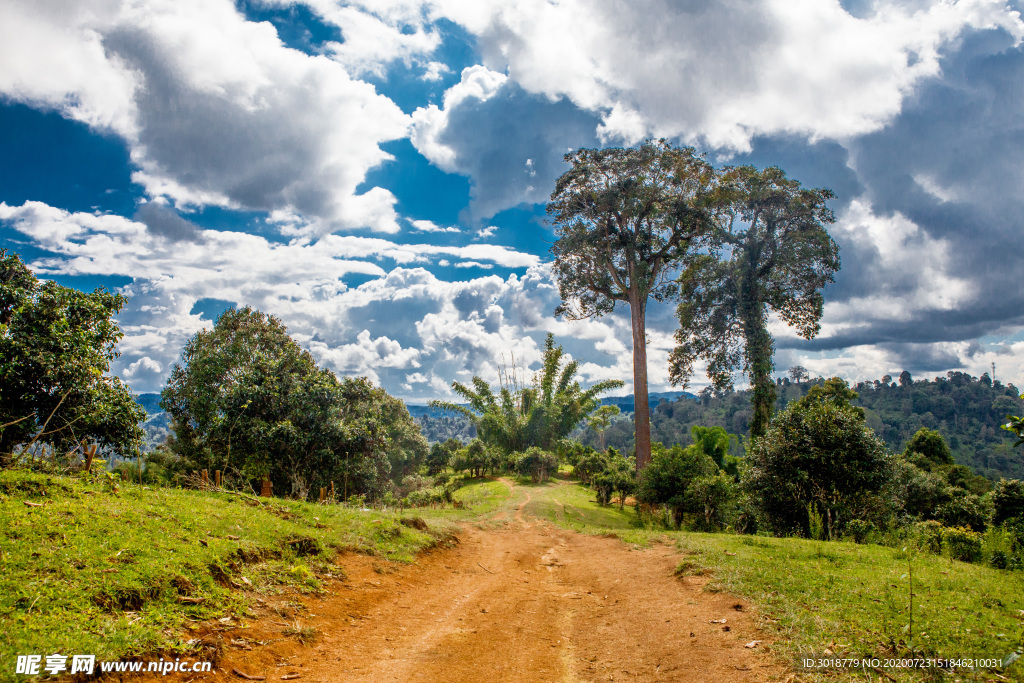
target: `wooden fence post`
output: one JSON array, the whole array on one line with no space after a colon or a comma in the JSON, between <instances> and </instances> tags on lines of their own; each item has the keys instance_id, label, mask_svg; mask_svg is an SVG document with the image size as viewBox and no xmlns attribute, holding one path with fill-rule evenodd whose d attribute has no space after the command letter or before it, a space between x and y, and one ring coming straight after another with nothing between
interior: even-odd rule
<instances>
[{"instance_id":1,"label":"wooden fence post","mask_svg":"<svg viewBox=\"0 0 1024 683\"><path fill-rule=\"evenodd\" d=\"M221 488L222 484L222 470L215 470L215 484L217 488Z\"/></svg>"},{"instance_id":2,"label":"wooden fence post","mask_svg":"<svg viewBox=\"0 0 1024 683\"><path fill-rule=\"evenodd\" d=\"M208 470L204 469L201 472L201 481L203 485L209 485L209 477Z\"/></svg>"},{"instance_id":3,"label":"wooden fence post","mask_svg":"<svg viewBox=\"0 0 1024 683\"><path fill-rule=\"evenodd\" d=\"M272 483L268 477L265 475L262 481L261 493L261 497L272 497Z\"/></svg>"},{"instance_id":4,"label":"wooden fence post","mask_svg":"<svg viewBox=\"0 0 1024 683\"><path fill-rule=\"evenodd\" d=\"M86 457L86 472L91 472L91 467L93 463L94 458L98 448L98 444L92 444L85 449Z\"/></svg>"},{"instance_id":5,"label":"wooden fence post","mask_svg":"<svg viewBox=\"0 0 1024 683\"><path fill-rule=\"evenodd\" d=\"M319 503L323 504L326 498L326 494L327 490L325 486L320 488L319 497Z\"/></svg>"}]
</instances>

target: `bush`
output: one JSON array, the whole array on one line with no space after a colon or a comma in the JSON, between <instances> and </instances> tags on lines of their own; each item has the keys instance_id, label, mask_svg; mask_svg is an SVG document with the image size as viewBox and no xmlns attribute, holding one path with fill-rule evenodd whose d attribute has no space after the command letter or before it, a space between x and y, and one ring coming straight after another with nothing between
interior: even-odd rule
<instances>
[{"instance_id":1,"label":"bush","mask_svg":"<svg viewBox=\"0 0 1024 683\"><path fill-rule=\"evenodd\" d=\"M918 547L931 553L936 554L941 554L942 548L942 539L943 529L942 524L934 520L921 522L914 525L912 535Z\"/></svg>"},{"instance_id":2,"label":"bush","mask_svg":"<svg viewBox=\"0 0 1024 683\"><path fill-rule=\"evenodd\" d=\"M689 506L697 512L697 529L705 531L716 531L727 525L732 513L732 503L737 499L737 487L732 478L726 472L720 471L711 476L706 475L694 479L687 488L686 493Z\"/></svg>"},{"instance_id":3,"label":"bush","mask_svg":"<svg viewBox=\"0 0 1024 683\"><path fill-rule=\"evenodd\" d=\"M620 509L624 507L625 498L636 492L635 458L622 458L616 450L609 448L609 455L604 459L605 469L592 476L592 484L597 494L597 502L602 505L610 504L613 493L619 493Z\"/></svg>"},{"instance_id":4,"label":"bush","mask_svg":"<svg viewBox=\"0 0 1024 683\"><path fill-rule=\"evenodd\" d=\"M529 476L534 483L546 480L550 474L557 471L558 465L557 457L553 454L536 447L531 447L516 459L515 469L516 473L522 476Z\"/></svg>"},{"instance_id":5,"label":"bush","mask_svg":"<svg viewBox=\"0 0 1024 683\"><path fill-rule=\"evenodd\" d=\"M493 466L493 458L489 450L480 439L473 439L468 446L458 451L453 459L452 468L457 471L469 471L472 477L479 477L483 475L485 470Z\"/></svg>"},{"instance_id":6,"label":"bush","mask_svg":"<svg viewBox=\"0 0 1024 683\"><path fill-rule=\"evenodd\" d=\"M702 477L714 476L718 469L713 460L701 450L699 446L693 445L686 448L677 445L667 450L658 442L652 445L652 462L640 473L637 497L639 502L651 505L664 505L670 509L675 525L680 527L687 512L696 512L693 500L687 496L687 490L692 482Z\"/></svg>"},{"instance_id":7,"label":"bush","mask_svg":"<svg viewBox=\"0 0 1024 683\"><path fill-rule=\"evenodd\" d=\"M608 468L608 460L607 456L590 448L588 452L582 456L574 466L574 472L583 484L590 485L594 476Z\"/></svg>"},{"instance_id":8,"label":"bush","mask_svg":"<svg viewBox=\"0 0 1024 683\"><path fill-rule=\"evenodd\" d=\"M1000 479L994 488L992 496L993 513L992 524L1000 525L1009 520L1017 518L1024 519L1024 481Z\"/></svg>"},{"instance_id":9,"label":"bush","mask_svg":"<svg viewBox=\"0 0 1024 683\"><path fill-rule=\"evenodd\" d=\"M858 519L853 519L847 525L847 532L856 543L861 544L865 543L869 537L876 529L875 525L870 521Z\"/></svg>"},{"instance_id":10,"label":"bush","mask_svg":"<svg viewBox=\"0 0 1024 683\"><path fill-rule=\"evenodd\" d=\"M854 407L843 405L839 397L833 401L809 396L794 402L773 417L766 434L754 443L744 473L744 485L767 527L775 533L809 535L808 505L815 503L825 520L827 535L831 537L840 532L845 521L872 516L883 518L889 514L879 494L887 488L893 477L893 460L884 445L864 423L861 413Z\"/></svg>"},{"instance_id":11,"label":"bush","mask_svg":"<svg viewBox=\"0 0 1024 683\"><path fill-rule=\"evenodd\" d=\"M935 516L944 526L969 528L976 532L983 532L987 526L992 514L990 501L981 497L958 488L950 489L951 499L936 509Z\"/></svg>"},{"instance_id":12,"label":"bush","mask_svg":"<svg viewBox=\"0 0 1024 683\"><path fill-rule=\"evenodd\" d=\"M942 529L942 541L951 559L967 562L974 562L980 559L982 554L982 534L963 527L954 527Z\"/></svg>"},{"instance_id":13,"label":"bush","mask_svg":"<svg viewBox=\"0 0 1024 683\"><path fill-rule=\"evenodd\" d=\"M456 454L462 447L462 443L458 439L451 438L443 442L434 443L431 447L426 458L427 472L430 475L435 475L443 471L450 465Z\"/></svg>"}]
</instances>

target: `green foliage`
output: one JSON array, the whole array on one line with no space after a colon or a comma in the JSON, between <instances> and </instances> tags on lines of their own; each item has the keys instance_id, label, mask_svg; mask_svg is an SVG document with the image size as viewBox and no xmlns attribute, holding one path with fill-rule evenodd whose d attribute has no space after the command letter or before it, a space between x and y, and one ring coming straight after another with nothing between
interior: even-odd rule
<instances>
[{"instance_id":1,"label":"green foliage","mask_svg":"<svg viewBox=\"0 0 1024 683\"><path fill-rule=\"evenodd\" d=\"M558 238L551 250L554 257L553 269L562 301L555 314L577 319L604 315L620 304L629 306L632 320L634 387L637 395L636 420L638 467L645 467L650 456L645 310L649 297L661 301L674 290L673 280L684 255L708 243L712 230L712 213L717 203L718 174L693 148L675 148L663 140L656 143L649 140L634 148L579 149L564 156L571 168L558 178L547 209Z\"/></svg>"},{"instance_id":2,"label":"green foliage","mask_svg":"<svg viewBox=\"0 0 1024 683\"><path fill-rule=\"evenodd\" d=\"M1002 425L1002 429L1011 432L1017 437L1017 441L1013 445L1014 448L1024 444L1024 417L1013 415L1007 415L1005 419L1007 420L1006 424ZM1024 393L1019 397L1024 400Z\"/></svg>"},{"instance_id":3,"label":"green foliage","mask_svg":"<svg viewBox=\"0 0 1024 683\"><path fill-rule=\"evenodd\" d=\"M714 474L701 476L693 480L686 489L686 495L689 507L697 512L697 518L696 529L706 531L718 531L729 523L730 516L730 506L736 499L738 495L738 487L733 478L723 471L719 471Z\"/></svg>"},{"instance_id":4,"label":"green foliage","mask_svg":"<svg viewBox=\"0 0 1024 683\"><path fill-rule=\"evenodd\" d=\"M976 532L981 532L985 530L992 516L992 508L990 500L968 492L958 487L950 487L950 499L936 508L934 517L946 526L969 528Z\"/></svg>"},{"instance_id":5,"label":"green foliage","mask_svg":"<svg viewBox=\"0 0 1024 683\"><path fill-rule=\"evenodd\" d=\"M637 488L636 466L634 458L625 458L613 449L609 449L603 462L605 467L591 476L591 483L597 494L598 504L605 505L610 504L613 494L618 493L620 510L624 508L626 497L635 493Z\"/></svg>"},{"instance_id":6,"label":"green foliage","mask_svg":"<svg viewBox=\"0 0 1024 683\"><path fill-rule=\"evenodd\" d=\"M621 413L620 408L616 405L601 405L587 420L587 424L591 429L597 433L601 442L601 450L604 450L604 432L611 424L613 418Z\"/></svg>"},{"instance_id":7,"label":"green foliage","mask_svg":"<svg viewBox=\"0 0 1024 683\"><path fill-rule=\"evenodd\" d=\"M474 439L465 447L457 451L452 463L453 469L457 471L468 471L474 477L481 477L486 470L493 467L495 462L494 455L485 443L480 439Z\"/></svg>"},{"instance_id":8,"label":"green foliage","mask_svg":"<svg viewBox=\"0 0 1024 683\"><path fill-rule=\"evenodd\" d=\"M697 446L664 448L661 444L654 443L652 462L639 476L637 498L640 503L651 505L664 505L671 511L674 523L679 526L683 523L685 514L697 512L693 498L687 495L687 490L693 482L703 477L714 476L718 470L713 460Z\"/></svg>"},{"instance_id":9,"label":"green foliage","mask_svg":"<svg viewBox=\"0 0 1024 683\"><path fill-rule=\"evenodd\" d=\"M1001 479L994 487L991 499L994 510L992 521L993 525L1000 525L1009 520L1014 519L1024 520L1024 482L1017 480L1011 480Z\"/></svg>"},{"instance_id":10,"label":"green foliage","mask_svg":"<svg viewBox=\"0 0 1024 683\"><path fill-rule=\"evenodd\" d=\"M439 442L432 444L426 459L427 470L429 475L435 475L445 470L452 462L456 454L462 447L462 443L458 439L451 438L443 442Z\"/></svg>"},{"instance_id":11,"label":"green foliage","mask_svg":"<svg viewBox=\"0 0 1024 683\"><path fill-rule=\"evenodd\" d=\"M944 528L942 532L942 542L951 559L967 562L974 562L981 558L982 550L982 533L963 527L956 526Z\"/></svg>"},{"instance_id":12,"label":"green foliage","mask_svg":"<svg viewBox=\"0 0 1024 683\"><path fill-rule=\"evenodd\" d=\"M497 395L481 377L472 378L473 389L455 381L451 388L469 403L469 408L448 402L433 401L430 405L463 414L474 422L480 439L503 455L520 452L532 447L554 450L559 442L600 406L598 396L608 390L622 386L623 382L616 380L600 381L585 391L574 378L580 364L575 359L564 364L565 356L562 347L554 345L553 334L546 337L542 368L531 387L519 386L515 373L505 379Z\"/></svg>"},{"instance_id":13,"label":"green foliage","mask_svg":"<svg viewBox=\"0 0 1024 683\"><path fill-rule=\"evenodd\" d=\"M573 472L580 479L581 483L588 485L592 484L594 476L608 468L608 458L606 454L596 451L593 449L588 449L580 458L575 465Z\"/></svg>"},{"instance_id":14,"label":"green foliage","mask_svg":"<svg viewBox=\"0 0 1024 683\"><path fill-rule=\"evenodd\" d=\"M955 464L951 451L940 433L922 426L907 443L904 453L905 458L910 459L915 453L923 458L923 462L914 463L923 468L930 471L932 467Z\"/></svg>"},{"instance_id":15,"label":"green foliage","mask_svg":"<svg viewBox=\"0 0 1024 683\"><path fill-rule=\"evenodd\" d=\"M86 439L123 457L136 454L144 437L139 425L146 413L136 404L129 389L118 378L107 376L110 362L119 356L116 345L123 335L113 317L128 300L123 296L98 289L89 294L51 282L40 282L17 255L0 248L0 468L16 462L15 448L33 443L64 454Z\"/></svg>"},{"instance_id":16,"label":"green foliage","mask_svg":"<svg viewBox=\"0 0 1024 683\"><path fill-rule=\"evenodd\" d=\"M726 465L725 461L729 447L729 435L722 427L706 427L694 425L691 430L694 442L705 454L709 455L720 469L724 469Z\"/></svg>"},{"instance_id":17,"label":"green foliage","mask_svg":"<svg viewBox=\"0 0 1024 683\"><path fill-rule=\"evenodd\" d=\"M834 538L848 520L883 516L887 512L883 493L893 474L893 460L884 445L865 424L855 409L843 403L841 394L834 392L820 393L795 402L774 417L766 434L753 445L744 474L744 485L767 527L779 534L809 534L808 506L813 504L824 517L828 538Z\"/></svg>"},{"instance_id":18,"label":"green foliage","mask_svg":"<svg viewBox=\"0 0 1024 683\"><path fill-rule=\"evenodd\" d=\"M538 483L547 479L550 474L558 471L558 459L554 454L536 447L531 447L521 454L517 455L515 459L515 472L521 476L529 476L534 483Z\"/></svg>"},{"instance_id":19,"label":"green foliage","mask_svg":"<svg viewBox=\"0 0 1024 683\"><path fill-rule=\"evenodd\" d=\"M219 317L212 331L200 331L186 343L181 363L174 366L160 403L173 418L173 449L199 468L220 469L244 480L268 475L276 491L303 498L333 481L341 495L356 493L378 498L390 485L389 474L399 478L415 470L426 455L427 447L403 404L363 378L338 380L332 372L318 367L310 354L295 343L279 319L248 308L227 311Z\"/></svg>"},{"instance_id":20,"label":"green foliage","mask_svg":"<svg viewBox=\"0 0 1024 683\"><path fill-rule=\"evenodd\" d=\"M670 357L670 377L674 383L688 384L696 361L707 360L707 375L718 390L731 389L733 373L739 368L751 378L752 396L751 439L761 436L767 427L777 397L772 377L774 344L766 324L771 311L809 340L817 334L823 309L822 289L840 267L838 248L824 227L836 219L826 203L835 196L828 189L804 189L776 166L760 171L750 166L726 169L722 181L723 222L715 241L727 248L684 255L679 294L677 344Z\"/></svg>"}]
</instances>

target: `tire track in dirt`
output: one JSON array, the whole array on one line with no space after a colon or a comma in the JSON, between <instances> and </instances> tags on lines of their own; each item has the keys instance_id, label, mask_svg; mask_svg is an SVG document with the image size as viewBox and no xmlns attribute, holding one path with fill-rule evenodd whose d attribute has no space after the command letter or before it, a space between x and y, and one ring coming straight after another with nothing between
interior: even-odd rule
<instances>
[{"instance_id":1,"label":"tire track in dirt","mask_svg":"<svg viewBox=\"0 0 1024 683\"><path fill-rule=\"evenodd\" d=\"M333 586L328 598L304 600L313 614L304 619L322 635L312 646L302 646L289 638L251 651L227 651L222 671L234 669L276 680L289 673L299 673L302 681L440 681L486 683L505 681L763 681L784 671L761 648L747 649L743 644L760 637L744 603L725 594L704 592L705 578L676 579L672 573L681 556L666 546L636 551L615 538L577 534L525 516L524 508L532 499L528 490L520 489L526 494L506 528L484 530L467 527L458 546L429 553L412 566L380 575L381 561L354 555L341 558L349 579ZM275 629L264 618L245 633L248 639L270 639ZM710 621L727 619L725 626ZM214 678L232 679L228 673Z\"/></svg>"}]
</instances>

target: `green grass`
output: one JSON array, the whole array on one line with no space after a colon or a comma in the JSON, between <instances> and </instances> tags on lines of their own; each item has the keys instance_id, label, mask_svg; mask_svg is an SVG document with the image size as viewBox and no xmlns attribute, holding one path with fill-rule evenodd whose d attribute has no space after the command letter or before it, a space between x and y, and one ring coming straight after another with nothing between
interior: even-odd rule
<instances>
[{"instance_id":1,"label":"green grass","mask_svg":"<svg viewBox=\"0 0 1024 683\"><path fill-rule=\"evenodd\" d=\"M121 485L116 493L107 483L0 470L0 623L0 680L12 675L17 654L88 653L102 660L159 652L185 652L189 649L186 625L231 614L243 620L247 607L241 588L263 592L319 590L322 578L341 573L332 560L339 550L352 550L404 562L412 561L418 552L448 537L454 522L497 509L509 499L508 487L499 482L472 483L458 490L457 498L469 504L469 509L387 513L274 499L269 503L231 494ZM398 523L401 516L423 516L431 520L429 534Z\"/></svg>"},{"instance_id":2,"label":"green grass","mask_svg":"<svg viewBox=\"0 0 1024 683\"><path fill-rule=\"evenodd\" d=\"M552 483L532 490L531 513L565 527L589 533L615 533L626 542L645 545L657 540L669 540L682 552L680 575L708 573L712 578L705 590L724 590L752 601L758 608L764 625L776 634L774 651L798 672L802 680L832 680L853 677L852 671L828 674L800 670L802 654L832 652L836 656L886 658L914 651L925 657L978 657L1003 659L1024 644L1024 575L901 548L799 539L640 529L633 511L596 505L592 491L577 484ZM1024 660L1019 660L1000 674L1007 680L1024 681ZM885 672L897 680L922 680L924 674L889 668ZM914 589L913 640L910 636L910 568ZM974 681L972 672L960 671L956 677ZM999 680L988 672L975 680Z\"/></svg>"}]
</instances>

